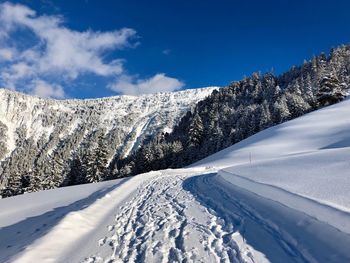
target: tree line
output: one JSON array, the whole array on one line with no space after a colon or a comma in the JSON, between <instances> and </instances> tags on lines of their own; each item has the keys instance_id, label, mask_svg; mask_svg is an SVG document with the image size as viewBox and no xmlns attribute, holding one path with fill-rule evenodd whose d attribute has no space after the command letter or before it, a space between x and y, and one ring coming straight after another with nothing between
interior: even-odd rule
<instances>
[{"instance_id":1,"label":"tree line","mask_svg":"<svg viewBox=\"0 0 350 263\"><path fill-rule=\"evenodd\" d=\"M233 82L227 87L214 91L211 96L199 102L193 110L188 112L181 120L171 133L163 133L148 144L142 146L132 155L117 162L114 177L122 177L128 175L133 175L153 170L182 167L190 164L238 142L260 131L270 127L298 117L309 112L340 101L347 95L350 83L350 46L342 46L332 50L328 57L323 53L309 61L305 61L302 66L295 67L280 76L276 76L272 73L255 73L241 81Z\"/></svg>"}]
</instances>

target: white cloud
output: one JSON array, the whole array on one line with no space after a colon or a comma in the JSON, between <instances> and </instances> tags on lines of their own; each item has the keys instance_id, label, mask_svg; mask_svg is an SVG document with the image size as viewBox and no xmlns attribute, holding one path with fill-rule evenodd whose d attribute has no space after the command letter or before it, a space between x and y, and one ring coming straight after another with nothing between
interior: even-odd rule
<instances>
[{"instance_id":1,"label":"white cloud","mask_svg":"<svg viewBox=\"0 0 350 263\"><path fill-rule=\"evenodd\" d=\"M7 66L7 68L3 71L1 73L0 77L5 84L6 88L12 89L15 90L17 81L24 78L30 78L33 76L33 72L31 67L27 64L23 62L18 62Z\"/></svg>"},{"instance_id":2,"label":"white cloud","mask_svg":"<svg viewBox=\"0 0 350 263\"><path fill-rule=\"evenodd\" d=\"M135 95L149 93L173 91L182 88L184 84L175 78L168 77L164 74L158 74L148 79L138 79L125 74L123 66L123 60L117 58L106 60L106 52L134 46L138 43L131 44L131 40L136 37L136 31L129 28L105 32L88 30L83 32L70 29L65 26L63 17L59 16L38 15L35 11L23 5L6 2L0 5L0 85L10 89L25 90L42 97L65 98L64 84L73 84L76 79L84 74L88 73L107 78L107 82L114 79L114 83L110 83L108 87L118 93ZM22 36L30 36L28 40L18 42L18 36ZM168 54L171 50L164 50L163 54ZM26 32L31 34L23 34Z\"/></svg>"},{"instance_id":3,"label":"white cloud","mask_svg":"<svg viewBox=\"0 0 350 263\"><path fill-rule=\"evenodd\" d=\"M44 81L40 80L34 80L31 84L31 86L30 93L37 96L44 98L54 98L61 99L65 97L65 93L64 92L63 87L57 84L50 84Z\"/></svg>"},{"instance_id":4,"label":"white cloud","mask_svg":"<svg viewBox=\"0 0 350 263\"><path fill-rule=\"evenodd\" d=\"M167 77L164 73L160 73L148 79L136 79L133 77L126 75L121 76L117 81L109 86L110 89L114 91L119 92L123 94L135 95L142 94L147 94L161 92L170 92L181 89L184 85L184 83L175 78Z\"/></svg>"},{"instance_id":5,"label":"white cloud","mask_svg":"<svg viewBox=\"0 0 350 263\"><path fill-rule=\"evenodd\" d=\"M0 64L3 61L9 61L13 60L15 54L15 50L10 48L0 48Z\"/></svg>"},{"instance_id":6,"label":"white cloud","mask_svg":"<svg viewBox=\"0 0 350 263\"><path fill-rule=\"evenodd\" d=\"M130 41L136 34L135 30L128 28L107 32L95 32L90 30L82 32L71 30L63 25L63 19L58 16L38 16L34 10L22 5L5 2L6 3L0 4L0 56L1 62L6 61L11 62L0 75L1 80L8 86L16 86L17 81L29 76L16 73L15 65L21 65L30 68L31 76L39 79L43 76L47 77L51 75L55 76L59 75L65 79L73 80L83 73L91 73L102 76L114 76L123 73L122 60L116 59L106 62L103 59L105 52L111 50L121 49L125 47L131 46ZM35 35L36 41L30 46L22 50L18 47L10 46L14 41L12 34L16 34L17 30L27 30ZM16 61L14 61L14 53L18 53L16 56Z\"/></svg>"}]
</instances>

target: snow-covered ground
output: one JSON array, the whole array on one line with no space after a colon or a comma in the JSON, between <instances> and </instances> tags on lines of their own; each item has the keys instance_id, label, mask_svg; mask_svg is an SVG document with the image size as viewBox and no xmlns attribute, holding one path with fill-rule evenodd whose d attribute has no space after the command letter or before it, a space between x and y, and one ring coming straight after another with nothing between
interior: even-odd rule
<instances>
[{"instance_id":1,"label":"snow-covered ground","mask_svg":"<svg viewBox=\"0 0 350 263\"><path fill-rule=\"evenodd\" d=\"M236 144L210 156L191 166L215 166L218 168L222 168L230 166L249 163L251 158L252 163L263 160L267 160L283 156L304 153L326 149L350 147L350 98L342 102L305 115L294 120L270 128L256 134Z\"/></svg>"},{"instance_id":2,"label":"snow-covered ground","mask_svg":"<svg viewBox=\"0 0 350 263\"><path fill-rule=\"evenodd\" d=\"M297 155L256 163L258 164L235 166L221 170L219 173L222 178L236 185L270 199L280 202L287 206L305 213L331 225L342 231L350 234L350 199L349 195L350 185L350 147L336 149L317 151L318 152Z\"/></svg>"},{"instance_id":3,"label":"snow-covered ground","mask_svg":"<svg viewBox=\"0 0 350 263\"><path fill-rule=\"evenodd\" d=\"M231 183L253 192L263 197L271 199L316 218L340 230L350 234L350 120L350 98L341 103L319 110L283 124L267 129L207 158L196 163L191 167L206 166L214 166L222 169L218 172L222 178Z\"/></svg>"},{"instance_id":4,"label":"snow-covered ground","mask_svg":"<svg viewBox=\"0 0 350 263\"><path fill-rule=\"evenodd\" d=\"M36 193L0 200L0 262L350 262L350 114L350 99L341 103L306 115L300 118L266 130L184 169L158 171L140 175L130 178L89 185L77 186Z\"/></svg>"}]
</instances>

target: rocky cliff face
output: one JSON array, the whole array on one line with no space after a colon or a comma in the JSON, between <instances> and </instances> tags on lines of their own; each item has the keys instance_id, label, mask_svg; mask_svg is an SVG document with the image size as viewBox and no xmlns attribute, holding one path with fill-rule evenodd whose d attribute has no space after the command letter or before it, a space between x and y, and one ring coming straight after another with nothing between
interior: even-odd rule
<instances>
[{"instance_id":1,"label":"rocky cliff face","mask_svg":"<svg viewBox=\"0 0 350 263\"><path fill-rule=\"evenodd\" d=\"M116 160L129 155L141 145L147 142L163 132L169 132L185 113L199 101L208 96L216 88L203 88L169 93L162 93L139 96L118 96L100 99L78 100L55 100L43 99L3 89L0 90L0 187L5 187L9 179L13 176L21 176L34 173L41 181L47 181L48 188L55 187L65 177L72 155L83 155L89 148L94 147L98 138L102 137L107 149L109 161Z\"/></svg>"}]
</instances>

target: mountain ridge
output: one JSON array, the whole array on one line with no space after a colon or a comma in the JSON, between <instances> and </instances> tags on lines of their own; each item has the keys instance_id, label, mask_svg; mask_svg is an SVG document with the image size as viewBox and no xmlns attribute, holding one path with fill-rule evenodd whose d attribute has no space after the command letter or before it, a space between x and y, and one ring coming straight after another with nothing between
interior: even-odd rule
<instances>
[{"instance_id":1,"label":"mountain ridge","mask_svg":"<svg viewBox=\"0 0 350 263\"><path fill-rule=\"evenodd\" d=\"M87 154L86 149L95 149L98 138L102 137L102 141L106 148L106 157L109 161L105 165L123 156L127 156L139 146L155 137L160 133L170 131L183 115L200 100L211 94L216 87L187 90L170 93L160 93L137 96L116 96L98 99L66 100L44 99L0 88L0 136L0 160L2 160L0 167L0 186L7 185L7 178L19 176L29 178L35 175L41 180L47 181L45 189L59 186L67 173L71 159L76 155L82 158Z\"/></svg>"},{"instance_id":2,"label":"mountain ridge","mask_svg":"<svg viewBox=\"0 0 350 263\"><path fill-rule=\"evenodd\" d=\"M218 89L222 87L218 86L206 86L208 87L190 88L191 89L178 90L170 92L162 92L150 93L135 95L131 95L123 94L117 95L107 96L92 98L67 98L61 99L53 98L47 97L49 98L41 97L39 96L34 94L30 94L23 92L15 90L12 90L5 87L0 87L0 94L3 93L9 93L16 94L20 96L28 97L32 98L36 98L40 100L51 101L63 102L80 101L91 101L110 100L119 98L124 97L136 98L143 97L152 97L155 95L167 94L180 93L189 93L196 92L208 89Z\"/></svg>"}]
</instances>

